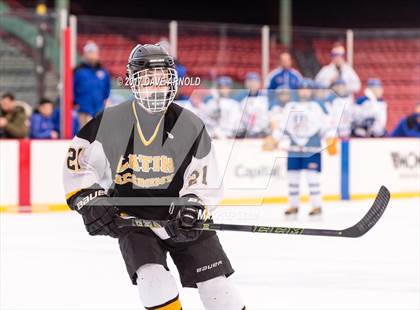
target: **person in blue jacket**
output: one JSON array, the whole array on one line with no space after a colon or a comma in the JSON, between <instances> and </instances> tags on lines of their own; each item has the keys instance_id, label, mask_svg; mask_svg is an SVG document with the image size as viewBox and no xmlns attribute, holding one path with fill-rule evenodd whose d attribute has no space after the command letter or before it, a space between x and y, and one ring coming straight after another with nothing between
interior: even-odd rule
<instances>
[{"instance_id":1,"label":"person in blue jacket","mask_svg":"<svg viewBox=\"0 0 420 310\"><path fill-rule=\"evenodd\" d=\"M86 123L106 106L110 93L111 84L109 72L99 63L99 47L92 41L88 41L83 49L84 55L84 59L82 63L77 66L74 72L73 82L74 98L75 107L78 112L81 127Z\"/></svg>"},{"instance_id":2,"label":"person in blue jacket","mask_svg":"<svg viewBox=\"0 0 420 310\"><path fill-rule=\"evenodd\" d=\"M59 133L61 132L60 128L61 124L60 123L60 110L58 107L54 109L54 110L52 118L54 125L54 130L58 132ZM78 114L77 116L77 112L73 110L72 113L72 125L73 137L76 135L80 128Z\"/></svg>"},{"instance_id":3,"label":"person in blue jacket","mask_svg":"<svg viewBox=\"0 0 420 310\"><path fill-rule=\"evenodd\" d=\"M53 117L54 105L52 101L47 99L41 99L41 100L36 110L31 117L30 124L30 137L34 139L56 139L59 137L59 133L55 130L54 126Z\"/></svg>"},{"instance_id":4,"label":"person in blue jacket","mask_svg":"<svg viewBox=\"0 0 420 310\"><path fill-rule=\"evenodd\" d=\"M397 126L394 129L391 134L392 137L415 137L420 138L420 103L419 101L416 105L414 113L411 114L401 119Z\"/></svg>"},{"instance_id":5,"label":"person in blue jacket","mask_svg":"<svg viewBox=\"0 0 420 310\"><path fill-rule=\"evenodd\" d=\"M282 52L279 57L279 67L269 73L266 80L266 89L268 90L268 94L270 106L270 109L277 104L276 99L276 89L288 89L293 90L297 89L299 85L302 80L302 76L296 69L292 68L293 61L290 52Z\"/></svg>"}]
</instances>

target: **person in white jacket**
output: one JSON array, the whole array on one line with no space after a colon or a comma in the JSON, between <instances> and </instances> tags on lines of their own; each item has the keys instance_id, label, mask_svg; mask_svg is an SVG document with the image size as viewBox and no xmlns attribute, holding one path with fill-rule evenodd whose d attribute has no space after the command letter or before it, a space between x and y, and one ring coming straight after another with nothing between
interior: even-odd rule
<instances>
[{"instance_id":1,"label":"person in white jacket","mask_svg":"<svg viewBox=\"0 0 420 310\"><path fill-rule=\"evenodd\" d=\"M351 66L346 62L345 57L345 48L341 45L335 45L331 51L331 63L321 68L315 79L316 82L329 87L338 79L342 79L345 83L349 92L353 94L360 91L361 85L360 78Z\"/></svg>"},{"instance_id":2,"label":"person in white jacket","mask_svg":"<svg viewBox=\"0 0 420 310\"><path fill-rule=\"evenodd\" d=\"M245 133L246 137L251 138L259 138L267 136L269 129L269 104L268 99L264 92L261 89L261 78L259 74L255 72L250 72L246 75L245 84L248 94L241 102L242 108L244 113L241 122L241 126Z\"/></svg>"}]
</instances>

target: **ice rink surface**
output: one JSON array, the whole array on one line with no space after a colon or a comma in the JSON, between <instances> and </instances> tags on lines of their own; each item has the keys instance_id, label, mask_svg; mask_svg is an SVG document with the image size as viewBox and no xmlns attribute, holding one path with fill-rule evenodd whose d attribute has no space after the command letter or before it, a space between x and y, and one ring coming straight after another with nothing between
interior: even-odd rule
<instances>
[{"instance_id":1,"label":"ice rink surface","mask_svg":"<svg viewBox=\"0 0 420 310\"><path fill-rule=\"evenodd\" d=\"M420 309L420 274L419 270L420 254L420 199L396 199L391 201L388 209L375 227L363 237L356 239L304 236L293 236L224 232L218 233L236 271L231 278L243 295L248 309ZM105 237L91 237L85 233L80 216L72 212L18 215L14 214L0 214L1 237L0 288L0 309L142 309L136 287L130 284L116 240ZM343 228L354 225L365 213L373 201L366 201L326 203L322 219L308 220L304 206L297 220L285 220L282 216L283 206L221 207L217 217L225 222L331 228ZM182 309L203 309L195 289L181 289L179 284ZM176 274L174 265L170 261L170 269Z\"/></svg>"}]
</instances>

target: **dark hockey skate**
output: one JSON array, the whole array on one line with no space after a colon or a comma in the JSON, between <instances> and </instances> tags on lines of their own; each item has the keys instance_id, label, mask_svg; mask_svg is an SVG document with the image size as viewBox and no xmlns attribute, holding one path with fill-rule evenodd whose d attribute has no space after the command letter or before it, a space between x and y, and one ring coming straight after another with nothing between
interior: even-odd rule
<instances>
[{"instance_id":1,"label":"dark hockey skate","mask_svg":"<svg viewBox=\"0 0 420 310\"><path fill-rule=\"evenodd\" d=\"M284 213L285 216L296 216L298 213L298 207L289 207Z\"/></svg>"},{"instance_id":2,"label":"dark hockey skate","mask_svg":"<svg viewBox=\"0 0 420 310\"><path fill-rule=\"evenodd\" d=\"M322 208L320 207L315 207L311 209L308 215L311 216L317 216L322 214Z\"/></svg>"}]
</instances>

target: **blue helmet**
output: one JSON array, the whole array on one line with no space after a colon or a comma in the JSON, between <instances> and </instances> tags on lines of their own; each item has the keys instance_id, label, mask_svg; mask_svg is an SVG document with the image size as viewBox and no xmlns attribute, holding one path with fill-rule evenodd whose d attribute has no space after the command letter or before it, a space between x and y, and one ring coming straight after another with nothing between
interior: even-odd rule
<instances>
[{"instance_id":1,"label":"blue helmet","mask_svg":"<svg viewBox=\"0 0 420 310\"><path fill-rule=\"evenodd\" d=\"M245 80L249 81L251 80L260 81L261 79L260 75L256 72L248 72L246 75L246 76Z\"/></svg>"},{"instance_id":2,"label":"blue helmet","mask_svg":"<svg viewBox=\"0 0 420 310\"><path fill-rule=\"evenodd\" d=\"M232 79L228 76L220 76L217 80L217 86L220 87L224 86L227 87L232 87L233 83Z\"/></svg>"},{"instance_id":3,"label":"blue helmet","mask_svg":"<svg viewBox=\"0 0 420 310\"><path fill-rule=\"evenodd\" d=\"M314 89L315 85L312 79L308 78L304 78L299 82L298 87L298 89Z\"/></svg>"}]
</instances>

